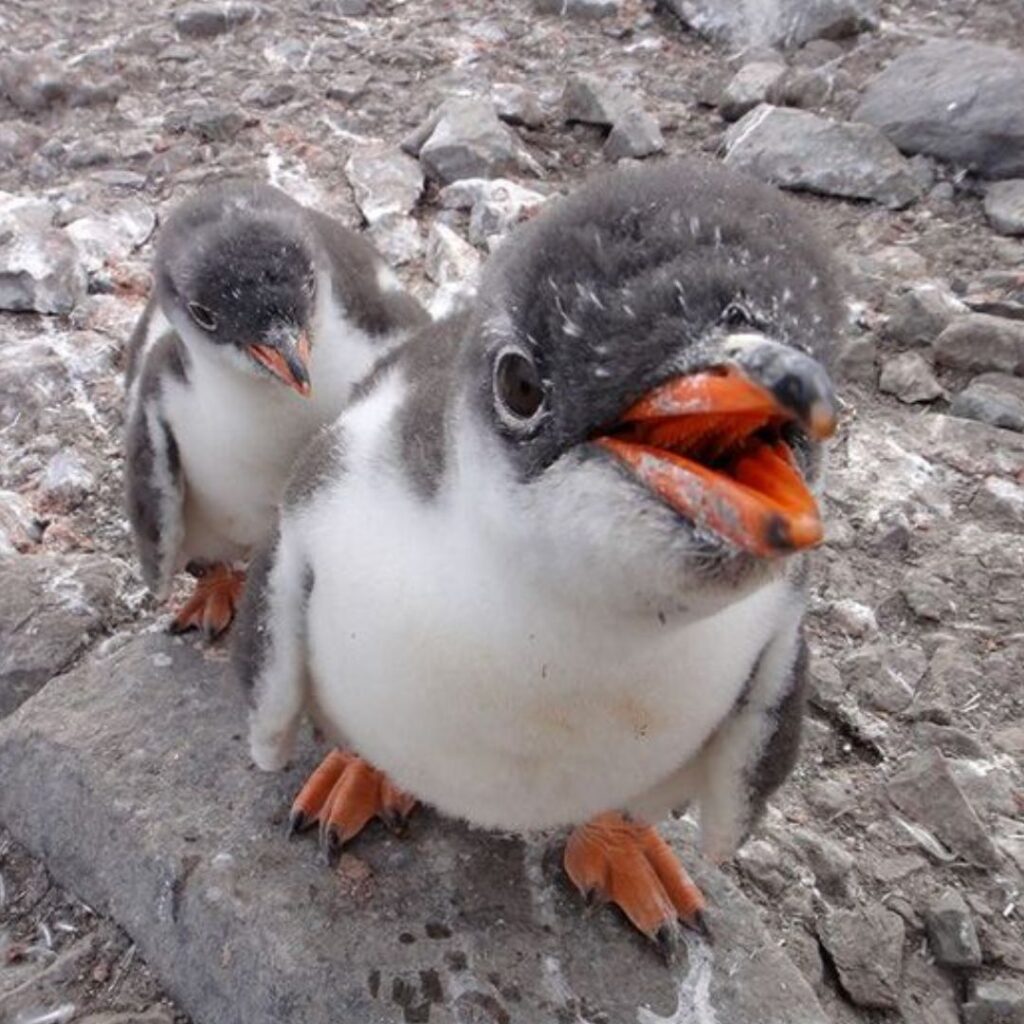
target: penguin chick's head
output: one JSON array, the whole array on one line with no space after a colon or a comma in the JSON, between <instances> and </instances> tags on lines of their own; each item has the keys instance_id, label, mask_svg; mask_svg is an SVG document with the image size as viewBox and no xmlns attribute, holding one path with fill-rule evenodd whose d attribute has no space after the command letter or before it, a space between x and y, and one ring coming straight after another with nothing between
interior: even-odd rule
<instances>
[{"instance_id":1,"label":"penguin chick's head","mask_svg":"<svg viewBox=\"0 0 1024 1024\"><path fill-rule=\"evenodd\" d=\"M307 222L305 209L276 188L262 184L234 182L206 188L181 204L172 214L161 232L156 255L156 286L165 314L180 334L193 345L210 345L242 371L283 383L303 396L309 393L310 324L315 308L319 272L316 242Z\"/></svg>"},{"instance_id":2,"label":"penguin chick's head","mask_svg":"<svg viewBox=\"0 0 1024 1024\"><path fill-rule=\"evenodd\" d=\"M464 352L474 384L469 418L483 425L488 451L508 485L481 489L501 496L490 518L496 529L517 531L547 571L571 581L597 574L596 584L680 611L722 605L779 573L782 556L819 543L823 530L814 489L820 473L820 443L835 429L836 401L826 368L843 309L826 253L808 229L798 209L774 189L715 166L686 162L610 173L550 207L505 244L489 268Z\"/></svg>"}]
</instances>

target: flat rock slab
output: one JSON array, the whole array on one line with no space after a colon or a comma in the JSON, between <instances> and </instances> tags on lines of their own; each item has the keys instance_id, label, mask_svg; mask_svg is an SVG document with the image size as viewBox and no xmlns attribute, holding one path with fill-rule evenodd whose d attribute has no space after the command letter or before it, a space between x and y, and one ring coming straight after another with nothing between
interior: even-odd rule
<instances>
[{"instance_id":1,"label":"flat rock slab","mask_svg":"<svg viewBox=\"0 0 1024 1024\"><path fill-rule=\"evenodd\" d=\"M108 910L130 933L148 961L197 1024L334 1024L338 1021L530 1024L540 1021L718 1021L730 1024L826 1024L827 1020L802 976L766 933L755 910L721 874L688 855L694 876L709 898L714 945L689 937L675 964L667 966L608 909L587 913L560 873L559 844L478 833L420 810L401 840L374 825L353 844L335 872L320 862L313 838L285 839L284 825L289 799L317 758L309 748L290 772L265 776L251 767L246 751L244 710L220 655L153 632L124 642L49 685L0 726L0 819L80 896ZM683 823L668 833L678 843Z\"/></svg>"}]
</instances>

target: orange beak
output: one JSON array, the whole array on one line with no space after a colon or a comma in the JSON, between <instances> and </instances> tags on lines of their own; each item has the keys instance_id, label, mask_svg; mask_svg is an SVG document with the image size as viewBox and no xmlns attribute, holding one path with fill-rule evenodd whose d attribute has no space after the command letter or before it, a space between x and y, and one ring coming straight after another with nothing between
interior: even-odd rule
<instances>
[{"instance_id":1,"label":"orange beak","mask_svg":"<svg viewBox=\"0 0 1024 1024\"><path fill-rule=\"evenodd\" d=\"M249 351L253 358L267 369L286 385L306 398L311 392L311 384L308 369L310 346L307 333L300 333L293 349L289 350L256 343L249 345Z\"/></svg>"},{"instance_id":2,"label":"orange beak","mask_svg":"<svg viewBox=\"0 0 1024 1024\"><path fill-rule=\"evenodd\" d=\"M733 369L724 373L706 372L675 378L651 391L628 410L611 432L599 437L596 442L620 460L640 482L696 525L759 557L773 557L818 545L824 536L818 502L808 487L788 444L782 438L780 429L798 419L767 390ZM815 440L829 437L836 428L836 415L831 405L817 404L810 409L802 425Z\"/></svg>"}]
</instances>

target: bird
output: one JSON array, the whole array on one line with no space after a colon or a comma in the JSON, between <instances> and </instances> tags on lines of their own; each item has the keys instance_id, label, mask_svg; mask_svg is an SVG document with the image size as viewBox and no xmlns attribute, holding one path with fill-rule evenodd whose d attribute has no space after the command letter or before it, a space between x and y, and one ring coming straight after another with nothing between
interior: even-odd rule
<instances>
[{"instance_id":1,"label":"bird","mask_svg":"<svg viewBox=\"0 0 1024 1024\"><path fill-rule=\"evenodd\" d=\"M421 331L378 363L336 421L310 444L288 487L277 534L258 554L234 639L233 665L249 699L249 751L259 769L285 768L306 713L333 746L294 799L289 820L293 833L318 823L322 849L332 857L374 818L398 827L419 802L481 828L516 833L568 829L563 868L583 895L612 904L663 951L675 948L686 926L708 931L708 903L657 826L669 812L695 807L704 854L719 863L736 850L796 761L804 706L807 656L802 627L811 550L824 539L820 492L826 438L837 428L838 400L829 368L845 312L831 257L802 209L772 187L717 165L680 159L598 175L515 230L489 261L471 306Z\"/></svg>"},{"instance_id":2,"label":"bird","mask_svg":"<svg viewBox=\"0 0 1024 1024\"><path fill-rule=\"evenodd\" d=\"M271 531L288 476L306 440L338 415L352 387L384 352L430 318L369 242L327 215L299 203L274 186L248 179L232 179L202 188L173 209L158 237L154 260L152 293L128 344L126 367L126 505L145 584L163 601L177 572L186 568L196 579L194 592L171 620L172 633L198 629L213 639L230 626L245 582L244 559Z\"/></svg>"}]
</instances>

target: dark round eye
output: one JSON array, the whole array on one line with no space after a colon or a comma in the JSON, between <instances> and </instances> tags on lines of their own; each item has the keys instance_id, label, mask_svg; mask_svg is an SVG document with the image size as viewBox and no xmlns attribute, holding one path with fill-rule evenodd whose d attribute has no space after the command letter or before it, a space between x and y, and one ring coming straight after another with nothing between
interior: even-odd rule
<instances>
[{"instance_id":1,"label":"dark round eye","mask_svg":"<svg viewBox=\"0 0 1024 1024\"><path fill-rule=\"evenodd\" d=\"M755 319L747 307L742 302L734 301L725 307L720 318L723 325L732 328L755 326Z\"/></svg>"},{"instance_id":2,"label":"dark round eye","mask_svg":"<svg viewBox=\"0 0 1024 1024\"><path fill-rule=\"evenodd\" d=\"M495 369L495 388L496 394L504 410L511 416L520 420L530 420L541 407L545 397L542 383L536 365L520 351L511 350L503 353L498 358Z\"/></svg>"},{"instance_id":3,"label":"dark round eye","mask_svg":"<svg viewBox=\"0 0 1024 1024\"><path fill-rule=\"evenodd\" d=\"M207 308L197 303L192 302L188 304L188 310L194 321L205 331L214 331L217 326L217 321L215 315Z\"/></svg>"}]
</instances>

